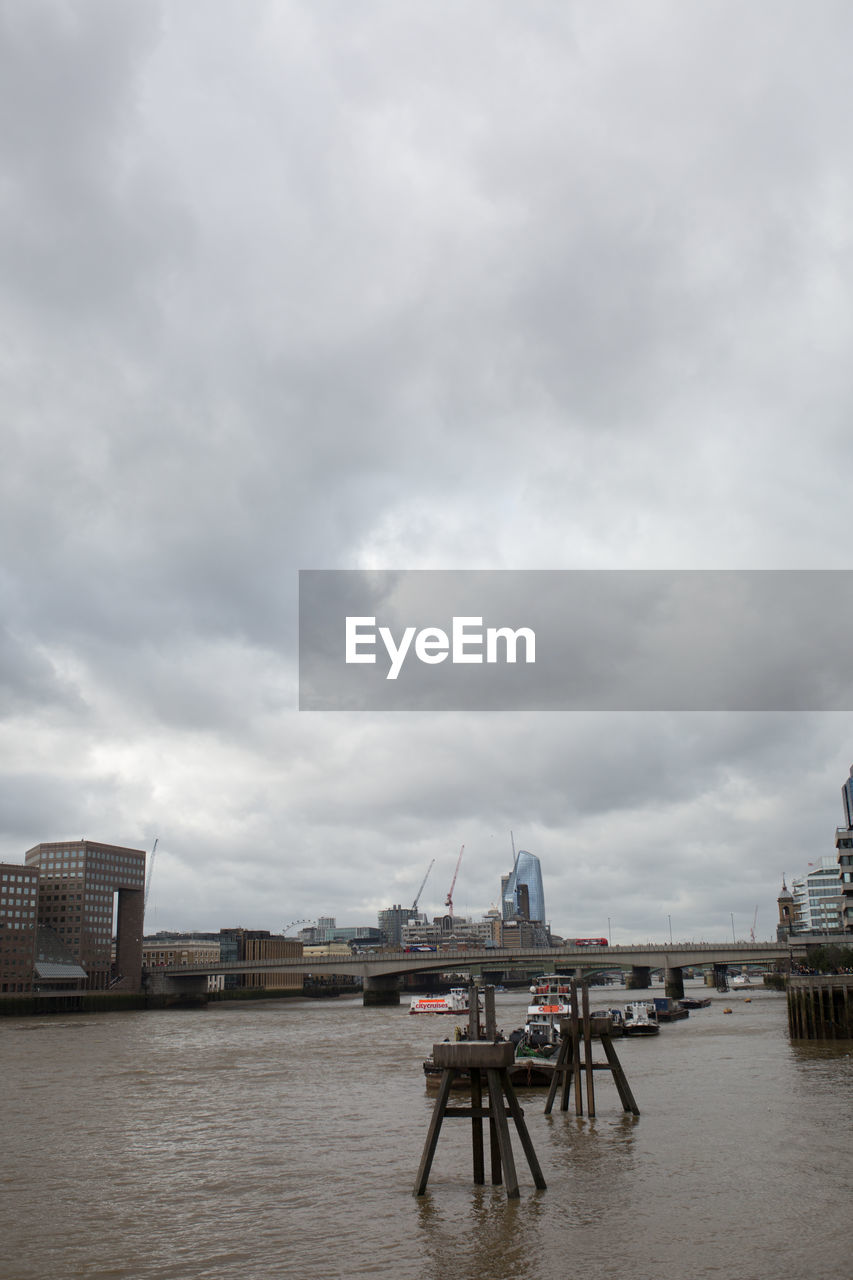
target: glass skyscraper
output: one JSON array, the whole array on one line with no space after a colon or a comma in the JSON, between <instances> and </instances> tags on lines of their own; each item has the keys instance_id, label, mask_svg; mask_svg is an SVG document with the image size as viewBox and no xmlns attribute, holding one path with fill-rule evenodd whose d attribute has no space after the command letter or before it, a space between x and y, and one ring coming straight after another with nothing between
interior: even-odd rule
<instances>
[{"instance_id":1,"label":"glass skyscraper","mask_svg":"<svg viewBox=\"0 0 853 1280\"><path fill-rule=\"evenodd\" d=\"M853 766L851 766L850 772L850 776L845 782L842 788L842 795L844 812L846 823L846 827L849 829L853 828Z\"/></svg>"},{"instance_id":2,"label":"glass skyscraper","mask_svg":"<svg viewBox=\"0 0 853 1280\"><path fill-rule=\"evenodd\" d=\"M519 849L513 869L503 886L502 899L502 914L504 919L511 919L525 914L523 907L526 906L526 919L546 924L543 882L539 858L527 851Z\"/></svg>"}]
</instances>

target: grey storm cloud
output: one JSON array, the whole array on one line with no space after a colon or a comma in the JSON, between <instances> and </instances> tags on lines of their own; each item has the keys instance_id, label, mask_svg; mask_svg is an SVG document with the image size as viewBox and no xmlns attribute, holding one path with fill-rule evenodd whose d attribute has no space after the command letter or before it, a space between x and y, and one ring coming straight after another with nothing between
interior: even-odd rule
<instances>
[{"instance_id":1,"label":"grey storm cloud","mask_svg":"<svg viewBox=\"0 0 853 1280\"><path fill-rule=\"evenodd\" d=\"M0 496L2 857L17 859L37 840L80 834L147 848L160 836L154 903L157 926L267 925L326 912L371 922L374 910L414 892L432 856L440 907L439 866L467 844L460 885L473 913L495 900L512 828L542 858L553 926L589 931L603 913L639 936L660 928L662 902L681 901L690 933L729 929L729 913L771 912L780 879L831 848L840 788L852 754L846 721L835 714L306 714L297 711L298 569L847 570L853 181L848 158L850 12L833 0L816 17L795 3L530 4L240 4L233 0L49 0L0 3ZM833 657L845 657L841 613L816 619ZM745 703L772 671L743 672ZM601 636L586 650L593 665L610 656Z\"/></svg>"}]
</instances>

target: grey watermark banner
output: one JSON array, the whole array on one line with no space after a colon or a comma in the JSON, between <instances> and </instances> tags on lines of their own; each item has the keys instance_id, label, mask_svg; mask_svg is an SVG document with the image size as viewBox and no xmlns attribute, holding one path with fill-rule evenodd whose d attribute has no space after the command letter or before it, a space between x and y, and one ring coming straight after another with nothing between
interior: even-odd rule
<instances>
[{"instance_id":1,"label":"grey watermark banner","mask_svg":"<svg viewBox=\"0 0 853 1280\"><path fill-rule=\"evenodd\" d=\"M679 711L726 710L853 710L853 571L380 571L302 570L299 575L299 705L301 710L446 710Z\"/></svg>"}]
</instances>

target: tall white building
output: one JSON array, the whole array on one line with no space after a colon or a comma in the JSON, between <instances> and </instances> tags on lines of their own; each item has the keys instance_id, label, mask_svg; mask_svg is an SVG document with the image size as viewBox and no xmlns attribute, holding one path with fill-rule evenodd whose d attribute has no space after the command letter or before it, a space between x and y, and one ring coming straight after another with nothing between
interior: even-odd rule
<instances>
[{"instance_id":1,"label":"tall white building","mask_svg":"<svg viewBox=\"0 0 853 1280\"><path fill-rule=\"evenodd\" d=\"M806 933L836 932L842 929L842 885L838 861L831 857L823 857L803 876L793 879L791 885L794 902L794 931Z\"/></svg>"}]
</instances>

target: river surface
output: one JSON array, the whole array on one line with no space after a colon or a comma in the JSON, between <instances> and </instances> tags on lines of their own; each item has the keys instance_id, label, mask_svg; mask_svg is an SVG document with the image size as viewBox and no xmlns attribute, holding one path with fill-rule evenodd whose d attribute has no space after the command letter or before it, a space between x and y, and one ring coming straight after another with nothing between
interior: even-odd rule
<instances>
[{"instance_id":1,"label":"river surface","mask_svg":"<svg viewBox=\"0 0 853 1280\"><path fill-rule=\"evenodd\" d=\"M833 1280L850 1275L852 1044L813 1047L789 1043L784 995L760 990L713 996L712 1006L664 1028L656 1038L614 1042L642 1115L624 1116L609 1073L596 1073L597 1118L543 1112L544 1090L519 1093L548 1190L537 1191L511 1125L522 1198L508 1203L502 1188L473 1186L469 1122L445 1121L425 1197L411 1195L433 1101L425 1090L421 1063L434 1042L453 1034L453 1018L408 1015L407 1008L363 1009L359 999L220 1004L201 1010L28 1018L0 1022L3 1109L0 1214L0 1276L6 1280L276 1280L280 1277L460 1277L472 1280L564 1280L568 1276L646 1280ZM497 995L498 1024L507 1032L524 1022L525 992ZM624 989L594 989L592 1007L625 1001Z\"/></svg>"}]
</instances>

